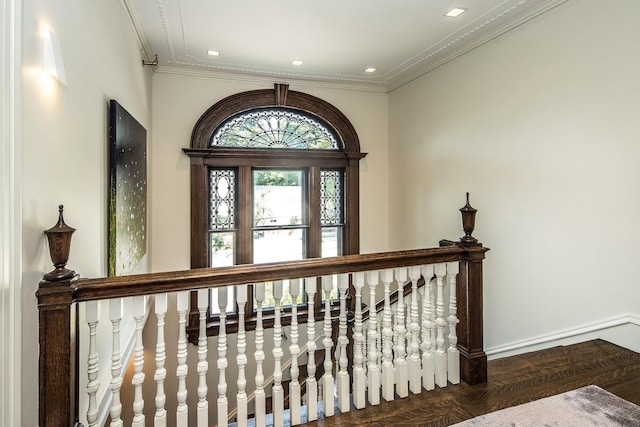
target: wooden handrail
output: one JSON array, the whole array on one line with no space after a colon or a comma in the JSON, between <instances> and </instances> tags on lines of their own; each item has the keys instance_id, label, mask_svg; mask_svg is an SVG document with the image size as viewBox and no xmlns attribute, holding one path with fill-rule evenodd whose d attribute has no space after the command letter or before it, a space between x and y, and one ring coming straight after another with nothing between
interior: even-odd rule
<instances>
[{"instance_id":1,"label":"wooden handrail","mask_svg":"<svg viewBox=\"0 0 640 427\"><path fill-rule=\"evenodd\" d=\"M247 284L307 277L311 277L397 267L459 261L468 257L470 252L485 252L486 248L478 247L450 246L444 247L379 253L351 255L337 257L308 259L297 261L263 264L252 264L213 268L208 268L92 279L78 279L73 286L73 302L79 302L104 299L145 295Z\"/></svg>"}]
</instances>

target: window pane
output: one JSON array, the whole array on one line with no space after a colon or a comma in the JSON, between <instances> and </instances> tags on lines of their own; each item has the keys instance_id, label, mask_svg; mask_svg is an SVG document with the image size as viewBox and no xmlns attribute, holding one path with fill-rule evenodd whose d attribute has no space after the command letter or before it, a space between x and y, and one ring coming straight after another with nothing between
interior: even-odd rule
<instances>
[{"instance_id":1,"label":"window pane","mask_svg":"<svg viewBox=\"0 0 640 427\"><path fill-rule=\"evenodd\" d=\"M210 142L210 147L278 148L295 149L321 149L338 150L339 148L336 137L325 125L315 119L303 114L294 111L282 109L262 109L238 114L226 122L215 132Z\"/></svg>"},{"instance_id":2,"label":"window pane","mask_svg":"<svg viewBox=\"0 0 640 427\"><path fill-rule=\"evenodd\" d=\"M274 307L275 301L273 294L273 282L265 282L265 298L263 302L263 308L270 308ZM283 307L292 305L292 298L289 292L289 280L283 280L283 296L281 300L281 306ZM301 282L301 288L299 294L297 298L297 305L306 304L304 285ZM258 304L254 297L254 307Z\"/></svg>"},{"instance_id":3,"label":"window pane","mask_svg":"<svg viewBox=\"0 0 640 427\"><path fill-rule=\"evenodd\" d=\"M300 260L305 258L305 243L304 241L305 229L284 229L282 230L262 230L254 231L253 236L253 263L259 263L276 262L281 261Z\"/></svg>"},{"instance_id":4,"label":"window pane","mask_svg":"<svg viewBox=\"0 0 640 427\"><path fill-rule=\"evenodd\" d=\"M336 303L339 299L339 293L338 288L337 275L333 275L331 279L332 281L332 288L329 294L332 303ZM321 295L322 295L322 301L324 305L324 303L326 299L326 293L323 288Z\"/></svg>"},{"instance_id":5,"label":"window pane","mask_svg":"<svg viewBox=\"0 0 640 427\"><path fill-rule=\"evenodd\" d=\"M322 227L322 248L321 257L330 257L342 255L342 241L343 227Z\"/></svg>"},{"instance_id":6,"label":"window pane","mask_svg":"<svg viewBox=\"0 0 640 427\"><path fill-rule=\"evenodd\" d=\"M235 232L214 232L210 234L210 252L211 256L209 266L214 267L229 266L234 265L234 242Z\"/></svg>"},{"instance_id":7,"label":"window pane","mask_svg":"<svg viewBox=\"0 0 640 427\"><path fill-rule=\"evenodd\" d=\"M216 288L210 290L209 294L210 298L210 313L216 315L220 313L218 293L218 289ZM227 297L225 313L234 312L235 308L235 287L229 287L227 291Z\"/></svg>"},{"instance_id":8,"label":"window pane","mask_svg":"<svg viewBox=\"0 0 640 427\"><path fill-rule=\"evenodd\" d=\"M320 214L321 218L321 223L323 226L330 225L339 225L343 223L343 204L343 172L339 170L321 170L321 210Z\"/></svg>"},{"instance_id":9,"label":"window pane","mask_svg":"<svg viewBox=\"0 0 640 427\"><path fill-rule=\"evenodd\" d=\"M209 176L210 180L209 199L209 219L210 229L230 229L235 228L236 190L236 171L233 169L212 169Z\"/></svg>"},{"instance_id":10,"label":"window pane","mask_svg":"<svg viewBox=\"0 0 640 427\"><path fill-rule=\"evenodd\" d=\"M303 182L302 171L270 170L253 170L253 179L254 217L253 226L260 227L298 225L303 224Z\"/></svg>"}]
</instances>

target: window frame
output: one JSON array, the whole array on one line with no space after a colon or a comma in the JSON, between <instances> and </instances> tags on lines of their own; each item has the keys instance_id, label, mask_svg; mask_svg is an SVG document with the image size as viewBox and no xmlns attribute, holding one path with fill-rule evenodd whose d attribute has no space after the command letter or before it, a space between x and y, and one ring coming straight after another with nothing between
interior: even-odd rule
<instances>
[{"instance_id":1,"label":"window frame","mask_svg":"<svg viewBox=\"0 0 640 427\"><path fill-rule=\"evenodd\" d=\"M322 99L298 91L289 91L287 84L275 84L273 89L253 90L232 95L216 103L201 116L193 129L190 147L182 150L190 157L191 198L191 268L209 268L209 224L208 220L209 172L210 168L236 168L238 187L251 188L253 168L287 168L308 170L309 202L311 206L320 206L320 195L310 189L320 188L320 169L339 169L344 171L344 214L343 255L359 254L359 161L367 155L361 152L357 133L347 117L335 107ZM266 108L283 108L309 116L327 126L338 139L338 150L302 149L209 147L210 142L215 131L228 120L239 113ZM253 207L250 194L237 195L237 222L244 224L251 224ZM190 341L196 342L199 323L199 316L195 303L197 299L195 291L191 297L191 306L188 329ZM309 232L306 258L321 257L321 233ZM245 319L247 331L255 328L252 286L249 286ZM251 248L252 228L237 226L238 248ZM246 249L235 255L235 265L251 263L252 254ZM219 327L217 317L208 316L207 335L217 335ZM237 308L227 318L228 331L232 333L237 325ZM321 230L320 215L310 215L309 228ZM320 298L315 299L316 318L322 318L323 305ZM285 326L290 322L290 308L284 312L282 322ZM273 323L268 310L264 314L265 327ZM300 306L299 314L307 310Z\"/></svg>"}]
</instances>

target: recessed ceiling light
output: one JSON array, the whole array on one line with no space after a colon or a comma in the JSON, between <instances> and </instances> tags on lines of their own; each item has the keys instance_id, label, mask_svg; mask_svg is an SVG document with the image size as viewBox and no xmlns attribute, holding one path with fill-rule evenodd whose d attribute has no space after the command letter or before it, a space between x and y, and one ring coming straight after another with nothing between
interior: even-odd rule
<instances>
[{"instance_id":1,"label":"recessed ceiling light","mask_svg":"<svg viewBox=\"0 0 640 427\"><path fill-rule=\"evenodd\" d=\"M220 52L216 50L208 50L207 53L208 56L214 56L216 57L220 55Z\"/></svg>"},{"instance_id":2,"label":"recessed ceiling light","mask_svg":"<svg viewBox=\"0 0 640 427\"><path fill-rule=\"evenodd\" d=\"M468 9L460 8L454 8L452 9L443 16L454 18L457 17L466 11Z\"/></svg>"},{"instance_id":3,"label":"recessed ceiling light","mask_svg":"<svg viewBox=\"0 0 640 427\"><path fill-rule=\"evenodd\" d=\"M365 73L374 73L376 70L376 68L370 67L364 70Z\"/></svg>"},{"instance_id":4,"label":"recessed ceiling light","mask_svg":"<svg viewBox=\"0 0 640 427\"><path fill-rule=\"evenodd\" d=\"M304 63L303 62L302 60L293 60L291 63L291 65L296 66L300 66Z\"/></svg>"}]
</instances>

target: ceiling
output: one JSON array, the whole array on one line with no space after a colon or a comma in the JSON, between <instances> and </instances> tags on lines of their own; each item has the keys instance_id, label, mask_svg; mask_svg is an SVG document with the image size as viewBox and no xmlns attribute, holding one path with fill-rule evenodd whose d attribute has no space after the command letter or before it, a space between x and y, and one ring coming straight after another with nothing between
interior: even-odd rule
<instances>
[{"instance_id":1,"label":"ceiling","mask_svg":"<svg viewBox=\"0 0 640 427\"><path fill-rule=\"evenodd\" d=\"M124 0L138 34L145 59L151 61L158 55L157 71L218 75L228 73L265 77L275 80L306 80L349 85L383 91L391 91L515 27L569 0L270 0ZM468 9L457 18L443 16L454 7ZM207 50L218 50L219 56L208 56ZM294 59L303 61L302 65L292 66ZM364 73L368 67L375 68L375 72Z\"/></svg>"}]
</instances>

